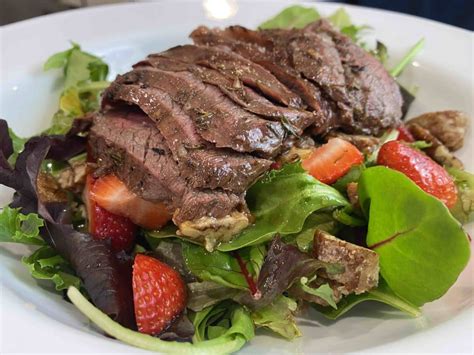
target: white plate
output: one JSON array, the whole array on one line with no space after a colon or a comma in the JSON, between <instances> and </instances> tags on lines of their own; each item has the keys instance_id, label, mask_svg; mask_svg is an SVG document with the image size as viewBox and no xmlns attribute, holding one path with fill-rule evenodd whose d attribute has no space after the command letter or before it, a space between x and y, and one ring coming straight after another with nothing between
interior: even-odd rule
<instances>
[{"instance_id":1,"label":"white plate","mask_svg":"<svg viewBox=\"0 0 474 355\"><path fill-rule=\"evenodd\" d=\"M159 51L188 41L187 36L196 25L220 26L239 24L253 28L286 6L289 2L239 2L235 14L231 17L221 21L210 18L200 2L167 2L101 7L67 12L26 21L3 27L1 31L1 101L0 116L6 118L14 130L23 135L31 135L47 125L57 106L56 80L60 73L43 73L40 66L50 54L69 48L69 39L78 42L87 50L100 55L111 65L112 75L128 70L132 64L151 52ZM411 319L380 304L370 303L361 305L337 322L328 321L316 314L306 315L300 323L305 336L291 343L261 332L241 353L302 353L364 351L381 352L473 352L473 265L472 261L456 284L443 298L424 307L424 316L418 319ZM419 85L418 97L410 112L410 116L423 112L451 108L464 110L472 117L472 77L473 70L472 51L473 33L442 24L405 15L370 9L346 6L356 24L371 24L378 38L388 46L393 62L400 58L410 46L420 38L425 36L427 43L425 50L405 72L401 80L405 85ZM58 296L39 287L19 261L23 248L4 246L0 246L0 276L2 281L0 352L36 352L81 353L142 352L95 332L75 309ZM466 145L460 154L470 171L474 171L473 152L474 138L470 129ZM335 4L317 4L320 13L329 14L340 6ZM0 203L6 204L11 194L4 187L0 192Z\"/></svg>"}]
</instances>

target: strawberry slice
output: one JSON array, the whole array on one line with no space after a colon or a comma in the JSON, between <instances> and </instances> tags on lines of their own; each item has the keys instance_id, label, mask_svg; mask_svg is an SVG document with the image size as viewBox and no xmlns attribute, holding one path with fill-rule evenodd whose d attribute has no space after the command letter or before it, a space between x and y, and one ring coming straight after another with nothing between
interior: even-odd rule
<instances>
[{"instance_id":1,"label":"strawberry slice","mask_svg":"<svg viewBox=\"0 0 474 355\"><path fill-rule=\"evenodd\" d=\"M125 184L114 175L107 175L97 179L91 188L91 197L98 205L115 214L127 217L136 224L147 229L158 229L165 225L171 219L171 215L163 204L147 201L139 197L128 189Z\"/></svg>"},{"instance_id":2,"label":"strawberry slice","mask_svg":"<svg viewBox=\"0 0 474 355\"><path fill-rule=\"evenodd\" d=\"M140 332L151 335L155 335L159 334L169 326L173 320L181 314L185 308L186 304L186 290L185 285L179 273L167 265L152 257L141 254L137 254L134 260L132 282L135 313L138 329Z\"/></svg>"},{"instance_id":3,"label":"strawberry slice","mask_svg":"<svg viewBox=\"0 0 474 355\"><path fill-rule=\"evenodd\" d=\"M455 204L457 200L457 189L453 180L446 170L420 151L412 148L400 141L391 141L384 144L381 148L378 155L377 163L388 167L403 173L418 185L422 189L426 192L436 197L445 203L448 208L452 208Z\"/></svg>"},{"instance_id":4,"label":"strawberry slice","mask_svg":"<svg viewBox=\"0 0 474 355\"><path fill-rule=\"evenodd\" d=\"M415 141L415 139L405 125L402 125L397 128L399 134L398 135L397 140L408 142L410 143Z\"/></svg>"},{"instance_id":5,"label":"strawberry slice","mask_svg":"<svg viewBox=\"0 0 474 355\"><path fill-rule=\"evenodd\" d=\"M325 144L315 149L310 156L302 161L302 167L314 177L320 181L327 184L331 184L335 182L349 171L352 166L360 164L363 162L364 158L361 152L353 145L347 141L340 138L332 138Z\"/></svg>"},{"instance_id":6,"label":"strawberry slice","mask_svg":"<svg viewBox=\"0 0 474 355\"><path fill-rule=\"evenodd\" d=\"M89 232L96 240L110 239L112 248L116 251L130 251L133 246L137 227L128 218L116 215L108 211L101 207L94 201L90 197L90 192L93 187L95 182L93 178L89 175L86 181L86 186L84 190L84 200L86 204L88 219Z\"/></svg>"}]
</instances>

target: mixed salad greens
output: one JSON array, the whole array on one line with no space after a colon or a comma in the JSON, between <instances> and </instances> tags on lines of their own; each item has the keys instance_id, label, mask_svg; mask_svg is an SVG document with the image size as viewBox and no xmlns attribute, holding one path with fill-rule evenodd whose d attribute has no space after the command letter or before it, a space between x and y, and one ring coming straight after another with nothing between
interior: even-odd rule
<instances>
[{"instance_id":1,"label":"mixed salad greens","mask_svg":"<svg viewBox=\"0 0 474 355\"><path fill-rule=\"evenodd\" d=\"M336 319L363 301L375 301L384 303L414 317L421 315L420 307L441 297L450 288L469 261L470 245L462 224L474 221L474 175L454 167L447 169L457 186L458 200L450 209L439 199L425 192L403 173L376 165L378 150L366 155L362 162L332 184L322 183L307 173L300 162L287 164L268 173L249 189L246 200L256 221L231 241L221 244L211 252L178 236L174 227L170 225L159 231L143 230L133 253L150 253L174 268L183 276L188 292L187 309L183 317L158 338L137 332L126 308L132 296L124 284L131 285L130 277L116 271L122 266L130 266L134 256L123 253L119 258L111 257L107 243L98 243L87 236L81 193L48 190L52 194L67 194L52 202L42 203L43 184L36 182L37 175L57 177L85 161L84 146L87 122L76 119L98 109L101 90L107 87L108 66L103 60L81 50L74 42L71 49L54 55L45 62L44 70L63 69L63 91L51 127L38 136L28 140L17 136L0 120L0 182L16 189L12 203L0 211L0 241L26 244L36 247L36 251L22 259L34 278L53 282L57 291L66 292L68 299L106 333L129 344L154 351L188 353L230 353L239 349L254 337L256 328L265 328L289 340L301 336L295 317L303 301L295 296L302 293L325 301L326 306L311 304L328 319ZM377 288L361 294L350 294L336 303L333 291L328 282L319 283L318 269L328 274L341 272L330 265L312 257L315 231L324 231L340 238L366 246L377 253L380 261L380 279ZM354 25L343 8L327 18L341 31L385 64L388 56L387 47L378 41L373 49L363 41L363 33L371 27ZM260 25L262 29L301 28L321 17L315 8L292 6ZM421 39L389 73L396 78L424 45ZM347 192L348 185L356 182L360 209L351 204ZM391 131L382 138L382 142L397 139L398 133ZM113 295L97 293L99 287L112 291ZM415 142L416 149L430 147L424 142ZM56 186L45 177L44 187ZM354 239L362 231L363 241ZM96 270L88 265L100 265Z\"/></svg>"}]
</instances>

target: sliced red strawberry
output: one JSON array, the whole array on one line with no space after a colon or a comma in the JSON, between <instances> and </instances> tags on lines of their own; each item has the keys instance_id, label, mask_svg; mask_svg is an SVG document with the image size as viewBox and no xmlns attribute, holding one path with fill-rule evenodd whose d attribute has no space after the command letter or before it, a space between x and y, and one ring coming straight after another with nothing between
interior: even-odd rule
<instances>
[{"instance_id":1,"label":"sliced red strawberry","mask_svg":"<svg viewBox=\"0 0 474 355\"><path fill-rule=\"evenodd\" d=\"M403 141L408 142L410 143L415 141L415 139L405 125L402 125L397 128L397 129L399 133L397 139Z\"/></svg>"},{"instance_id":2,"label":"sliced red strawberry","mask_svg":"<svg viewBox=\"0 0 474 355\"><path fill-rule=\"evenodd\" d=\"M448 208L452 208L455 204L457 200L457 189L453 180L446 170L420 151L412 148L400 141L391 141L384 144L381 148L378 155L377 163L401 172L415 182L420 188L444 202Z\"/></svg>"},{"instance_id":3,"label":"sliced red strawberry","mask_svg":"<svg viewBox=\"0 0 474 355\"><path fill-rule=\"evenodd\" d=\"M186 304L186 290L185 285L179 273L167 265L152 257L141 254L137 254L134 261L132 282L133 286L133 294L136 320L139 331L146 334L155 335L159 334L169 326L173 320L181 314L185 308Z\"/></svg>"},{"instance_id":4,"label":"sliced red strawberry","mask_svg":"<svg viewBox=\"0 0 474 355\"><path fill-rule=\"evenodd\" d=\"M93 178L89 175L87 178L86 185L84 192L84 200L86 204L88 217L89 233L97 240L110 239L112 247L115 251L130 251L133 246L137 227L127 218L122 216L116 215L99 206L95 201L90 198L90 192L93 187L95 182Z\"/></svg>"},{"instance_id":5,"label":"sliced red strawberry","mask_svg":"<svg viewBox=\"0 0 474 355\"><path fill-rule=\"evenodd\" d=\"M89 225L89 229L92 236L97 239L109 239L110 237L112 248L116 251L123 251L121 250L129 251L132 249L136 232L136 225L127 218L113 214L97 205L96 203L92 202L93 209L90 214Z\"/></svg>"},{"instance_id":6,"label":"sliced red strawberry","mask_svg":"<svg viewBox=\"0 0 474 355\"><path fill-rule=\"evenodd\" d=\"M332 184L347 173L352 166L360 164L363 162L364 158L361 152L353 145L347 141L340 138L332 138L324 145L315 149L310 156L302 161L302 167L314 177L320 181L327 184Z\"/></svg>"},{"instance_id":7,"label":"sliced red strawberry","mask_svg":"<svg viewBox=\"0 0 474 355\"><path fill-rule=\"evenodd\" d=\"M144 200L129 190L123 182L113 175L109 175L101 177L95 181L91 189L91 197L98 205L115 214L127 217L136 224L147 229L158 229L165 225L171 218L170 213L166 209L165 205Z\"/></svg>"}]
</instances>

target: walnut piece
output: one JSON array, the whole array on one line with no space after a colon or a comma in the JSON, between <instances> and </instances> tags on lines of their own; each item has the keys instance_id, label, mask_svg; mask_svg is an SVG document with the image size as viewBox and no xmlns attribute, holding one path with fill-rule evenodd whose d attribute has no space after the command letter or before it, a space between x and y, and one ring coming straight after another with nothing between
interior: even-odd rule
<instances>
[{"instance_id":1,"label":"walnut piece","mask_svg":"<svg viewBox=\"0 0 474 355\"><path fill-rule=\"evenodd\" d=\"M430 131L430 133L440 140L449 150L454 151L460 149L463 145L468 123L468 116L462 112L453 110L426 113L412 119L407 122L407 127L415 123Z\"/></svg>"},{"instance_id":2,"label":"walnut piece","mask_svg":"<svg viewBox=\"0 0 474 355\"><path fill-rule=\"evenodd\" d=\"M221 242L226 242L230 240L242 230L248 226L250 222L247 214L242 212L235 211L229 215L221 218L208 217L204 216L194 221L186 221L178 225L179 230L177 234L187 237L191 240L204 244L206 250L213 251L216 245Z\"/></svg>"},{"instance_id":3,"label":"walnut piece","mask_svg":"<svg viewBox=\"0 0 474 355\"><path fill-rule=\"evenodd\" d=\"M334 274L324 273L321 276L338 283L337 290L344 295L352 293L359 294L366 292L378 285L379 271L379 257L374 251L339 239L321 230L317 230L315 234L313 252L315 257L319 260L329 263L342 265L345 268L343 273Z\"/></svg>"}]
</instances>

